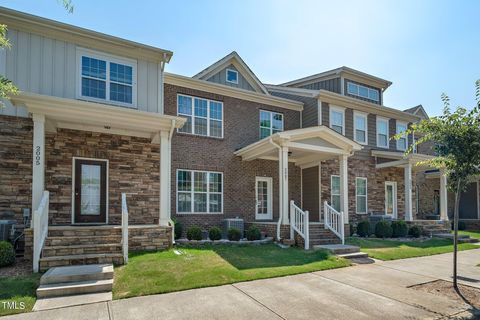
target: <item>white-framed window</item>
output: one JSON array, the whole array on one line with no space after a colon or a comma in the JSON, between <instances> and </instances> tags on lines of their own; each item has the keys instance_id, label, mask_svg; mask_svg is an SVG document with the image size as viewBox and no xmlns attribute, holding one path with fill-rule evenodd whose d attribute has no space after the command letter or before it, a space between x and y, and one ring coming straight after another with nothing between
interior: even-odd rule
<instances>
[{"instance_id":1,"label":"white-framed window","mask_svg":"<svg viewBox=\"0 0 480 320\"><path fill-rule=\"evenodd\" d=\"M340 176L336 175L331 175L331 206L340 213L341 206L340 205L341 201L340 192Z\"/></svg>"},{"instance_id":2,"label":"white-framed window","mask_svg":"<svg viewBox=\"0 0 480 320\"><path fill-rule=\"evenodd\" d=\"M184 95L179 93L177 96L177 114L188 119L182 128L178 129L178 132L187 133L197 135L219 138L223 138L223 104L222 102Z\"/></svg>"},{"instance_id":3,"label":"white-framed window","mask_svg":"<svg viewBox=\"0 0 480 320\"><path fill-rule=\"evenodd\" d=\"M404 151L407 149L408 145L408 141L407 136L403 136L397 140L397 149L400 150ZM398 121L396 123L396 134L399 134L406 131L407 129L407 123Z\"/></svg>"},{"instance_id":4,"label":"white-framed window","mask_svg":"<svg viewBox=\"0 0 480 320\"><path fill-rule=\"evenodd\" d=\"M358 111L354 111L354 140L359 143L362 144L368 144L368 114L359 112Z\"/></svg>"},{"instance_id":5,"label":"white-framed window","mask_svg":"<svg viewBox=\"0 0 480 320\"><path fill-rule=\"evenodd\" d=\"M345 109L340 107L330 105L329 117L330 123L330 128L331 128L339 133L343 135L345 135Z\"/></svg>"},{"instance_id":6,"label":"white-framed window","mask_svg":"<svg viewBox=\"0 0 480 320\"><path fill-rule=\"evenodd\" d=\"M260 110L260 139L262 139L276 133L284 130L284 119L282 113L272 112L273 111Z\"/></svg>"},{"instance_id":7,"label":"white-framed window","mask_svg":"<svg viewBox=\"0 0 480 320\"><path fill-rule=\"evenodd\" d=\"M366 214L368 211L367 188L367 178L363 177L356 177L356 213L359 214Z\"/></svg>"},{"instance_id":8,"label":"white-framed window","mask_svg":"<svg viewBox=\"0 0 480 320\"><path fill-rule=\"evenodd\" d=\"M177 213L213 213L217 214L223 212L223 173L219 172L189 170L177 169Z\"/></svg>"},{"instance_id":9,"label":"white-framed window","mask_svg":"<svg viewBox=\"0 0 480 320\"><path fill-rule=\"evenodd\" d=\"M232 69L228 69L227 67L226 72L226 82L237 84L238 84L238 71Z\"/></svg>"},{"instance_id":10,"label":"white-framed window","mask_svg":"<svg viewBox=\"0 0 480 320\"><path fill-rule=\"evenodd\" d=\"M389 148L389 119L385 118L377 117L376 125L377 137L377 146L380 147L385 148Z\"/></svg>"},{"instance_id":11,"label":"white-framed window","mask_svg":"<svg viewBox=\"0 0 480 320\"><path fill-rule=\"evenodd\" d=\"M136 108L137 78L136 69L138 63L134 60L116 57L108 54L100 53L87 49L77 49L77 98L91 101L107 103Z\"/></svg>"},{"instance_id":12,"label":"white-framed window","mask_svg":"<svg viewBox=\"0 0 480 320\"><path fill-rule=\"evenodd\" d=\"M379 93L378 89L374 89L361 85L351 82L347 82L347 93L353 95L379 102Z\"/></svg>"}]
</instances>

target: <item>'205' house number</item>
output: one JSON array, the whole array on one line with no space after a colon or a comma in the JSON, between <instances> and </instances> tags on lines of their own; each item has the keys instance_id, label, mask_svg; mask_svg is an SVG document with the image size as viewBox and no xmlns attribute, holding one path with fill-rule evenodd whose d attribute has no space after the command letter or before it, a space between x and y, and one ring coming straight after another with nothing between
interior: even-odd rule
<instances>
[{"instance_id":1,"label":"'205' house number","mask_svg":"<svg viewBox=\"0 0 480 320\"><path fill-rule=\"evenodd\" d=\"M40 165L41 153L41 148L40 146L36 146L35 149L35 163L36 165Z\"/></svg>"}]
</instances>

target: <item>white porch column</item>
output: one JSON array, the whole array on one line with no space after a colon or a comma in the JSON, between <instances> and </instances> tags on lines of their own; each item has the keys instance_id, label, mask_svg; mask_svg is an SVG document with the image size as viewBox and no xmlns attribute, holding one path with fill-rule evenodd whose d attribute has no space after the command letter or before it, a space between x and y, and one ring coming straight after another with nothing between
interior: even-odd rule
<instances>
[{"instance_id":1,"label":"white porch column","mask_svg":"<svg viewBox=\"0 0 480 320\"><path fill-rule=\"evenodd\" d=\"M448 221L448 206L447 183L447 179L446 174L444 170L440 170L440 219L444 221Z\"/></svg>"},{"instance_id":2,"label":"white porch column","mask_svg":"<svg viewBox=\"0 0 480 320\"><path fill-rule=\"evenodd\" d=\"M349 223L348 200L348 155L339 155L340 187L340 209L344 214L344 223L347 224Z\"/></svg>"},{"instance_id":3,"label":"white porch column","mask_svg":"<svg viewBox=\"0 0 480 320\"><path fill-rule=\"evenodd\" d=\"M169 190L170 190L169 186L171 167L170 142L170 135L168 131L161 131L159 135L160 137L160 205L159 203L160 215L159 224L162 226L168 226L170 218L169 209L171 196Z\"/></svg>"},{"instance_id":4,"label":"white porch column","mask_svg":"<svg viewBox=\"0 0 480 320\"><path fill-rule=\"evenodd\" d=\"M405 201L404 199L405 207L405 220L407 221L411 221L413 220L412 197L412 165L413 164L409 163L404 167L404 174L405 196Z\"/></svg>"},{"instance_id":5,"label":"white porch column","mask_svg":"<svg viewBox=\"0 0 480 320\"><path fill-rule=\"evenodd\" d=\"M32 181L32 211L31 215L33 218L33 212L38 209L44 190L45 186L45 120L45 116L42 114L32 114L33 124L33 158Z\"/></svg>"},{"instance_id":6,"label":"white porch column","mask_svg":"<svg viewBox=\"0 0 480 320\"><path fill-rule=\"evenodd\" d=\"M282 204L281 207L282 224L289 224L289 194L288 171L288 147L282 145L279 156L281 157L280 166L280 171L281 187L280 191Z\"/></svg>"}]
</instances>

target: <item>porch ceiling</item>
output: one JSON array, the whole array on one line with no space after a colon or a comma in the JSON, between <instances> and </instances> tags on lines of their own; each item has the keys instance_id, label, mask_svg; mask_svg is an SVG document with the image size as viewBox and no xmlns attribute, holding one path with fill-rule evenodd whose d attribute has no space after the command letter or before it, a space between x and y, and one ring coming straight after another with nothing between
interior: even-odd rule
<instances>
[{"instance_id":1,"label":"porch ceiling","mask_svg":"<svg viewBox=\"0 0 480 320\"><path fill-rule=\"evenodd\" d=\"M388 168L393 167L400 167L402 168L411 163L413 171L422 171L424 170L435 169L430 166L426 165L421 162L435 158L429 155L412 153L406 155L402 152L397 152L378 150L372 150L371 155L375 157L383 158L393 160L386 162L380 163L376 165L376 169Z\"/></svg>"},{"instance_id":2,"label":"porch ceiling","mask_svg":"<svg viewBox=\"0 0 480 320\"><path fill-rule=\"evenodd\" d=\"M170 131L176 128L182 127L185 122L185 118L141 111L99 103L95 103L71 99L61 98L29 93L22 93L10 99L15 106L24 106L31 114L40 114L45 116L45 125L47 131L56 131L57 128L62 128L115 134L119 134L149 138L155 142L158 138L159 131Z\"/></svg>"},{"instance_id":3,"label":"porch ceiling","mask_svg":"<svg viewBox=\"0 0 480 320\"><path fill-rule=\"evenodd\" d=\"M340 155L350 155L355 151L361 150L362 146L327 127L323 126L311 127L280 132L249 145L235 152L236 156L241 156L243 161L248 161L257 159L278 160L279 155L278 150L279 147L287 147L289 152L289 162L295 162L295 164L300 166L311 163L338 157Z\"/></svg>"}]
</instances>

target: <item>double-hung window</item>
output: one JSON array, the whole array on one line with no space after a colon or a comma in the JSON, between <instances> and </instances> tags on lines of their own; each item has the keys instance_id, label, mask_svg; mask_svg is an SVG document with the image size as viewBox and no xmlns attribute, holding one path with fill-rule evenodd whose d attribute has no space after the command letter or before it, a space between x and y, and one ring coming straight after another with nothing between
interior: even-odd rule
<instances>
[{"instance_id":1,"label":"double-hung window","mask_svg":"<svg viewBox=\"0 0 480 320\"><path fill-rule=\"evenodd\" d=\"M359 143L362 144L368 144L368 131L367 118L367 114L355 111L354 112L354 140Z\"/></svg>"},{"instance_id":2,"label":"double-hung window","mask_svg":"<svg viewBox=\"0 0 480 320\"><path fill-rule=\"evenodd\" d=\"M275 112L270 111L260 110L260 139L262 139L278 132L280 132L284 130L283 114Z\"/></svg>"},{"instance_id":3,"label":"double-hung window","mask_svg":"<svg viewBox=\"0 0 480 320\"><path fill-rule=\"evenodd\" d=\"M85 49L79 49L77 52L78 67L79 73L78 98L87 100L110 103L130 107L136 107L136 62L132 60L122 58L118 58L105 54L101 54Z\"/></svg>"},{"instance_id":4,"label":"double-hung window","mask_svg":"<svg viewBox=\"0 0 480 320\"><path fill-rule=\"evenodd\" d=\"M177 170L177 213L222 213L223 209L223 174L219 172L200 171L190 170Z\"/></svg>"},{"instance_id":5,"label":"double-hung window","mask_svg":"<svg viewBox=\"0 0 480 320\"><path fill-rule=\"evenodd\" d=\"M330 128L331 128L339 133L343 135L345 134L345 110L344 108L336 107L331 105L330 108L330 114L329 112L330 118Z\"/></svg>"},{"instance_id":6,"label":"double-hung window","mask_svg":"<svg viewBox=\"0 0 480 320\"><path fill-rule=\"evenodd\" d=\"M335 210L340 211L340 176L336 175L331 175L331 205Z\"/></svg>"},{"instance_id":7,"label":"double-hung window","mask_svg":"<svg viewBox=\"0 0 480 320\"><path fill-rule=\"evenodd\" d=\"M367 178L361 177L357 177L356 180L356 213L359 214L366 214L367 212Z\"/></svg>"},{"instance_id":8,"label":"double-hung window","mask_svg":"<svg viewBox=\"0 0 480 320\"><path fill-rule=\"evenodd\" d=\"M187 120L183 127L178 130L179 132L212 137L223 138L223 103L216 101L195 97L178 94L177 97L177 113L178 115L186 118Z\"/></svg>"},{"instance_id":9,"label":"double-hung window","mask_svg":"<svg viewBox=\"0 0 480 320\"><path fill-rule=\"evenodd\" d=\"M407 149L408 143L407 136L405 135L403 136L397 140L397 149L400 150L404 151ZM399 134L405 132L407 129L407 125L405 122L401 122L397 121L396 128L396 133Z\"/></svg>"},{"instance_id":10,"label":"double-hung window","mask_svg":"<svg viewBox=\"0 0 480 320\"><path fill-rule=\"evenodd\" d=\"M376 124L377 132L377 145L378 147L387 148L389 147L389 119L377 117L377 126Z\"/></svg>"},{"instance_id":11,"label":"double-hung window","mask_svg":"<svg viewBox=\"0 0 480 320\"><path fill-rule=\"evenodd\" d=\"M362 85L351 82L347 82L347 93L353 95L363 98L379 102L379 92L377 89L373 89Z\"/></svg>"}]
</instances>

